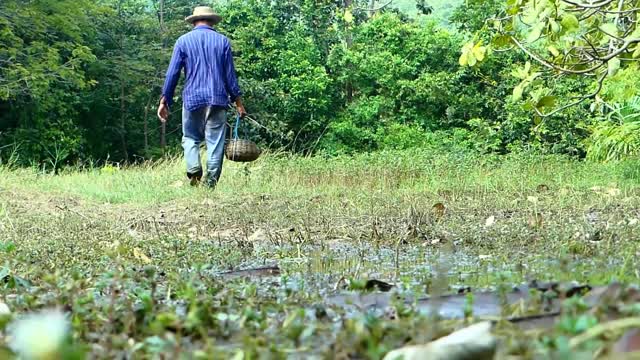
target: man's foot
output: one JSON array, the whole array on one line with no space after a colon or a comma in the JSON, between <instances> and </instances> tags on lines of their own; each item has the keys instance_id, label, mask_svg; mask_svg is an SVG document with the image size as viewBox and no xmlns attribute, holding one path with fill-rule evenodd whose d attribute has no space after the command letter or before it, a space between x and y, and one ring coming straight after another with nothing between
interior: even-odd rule
<instances>
[{"instance_id":1,"label":"man's foot","mask_svg":"<svg viewBox=\"0 0 640 360\"><path fill-rule=\"evenodd\" d=\"M201 178L199 177L192 177L190 180L190 185L193 187L199 186L201 182Z\"/></svg>"},{"instance_id":2,"label":"man's foot","mask_svg":"<svg viewBox=\"0 0 640 360\"><path fill-rule=\"evenodd\" d=\"M194 174L187 173L187 176L190 180L190 185L196 187L194 186L198 186L201 182L202 176L202 172L197 172L199 173L192 173Z\"/></svg>"},{"instance_id":3,"label":"man's foot","mask_svg":"<svg viewBox=\"0 0 640 360\"><path fill-rule=\"evenodd\" d=\"M207 178L206 185L209 189L214 190L216 187L218 182L216 181L218 180L208 179Z\"/></svg>"}]
</instances>

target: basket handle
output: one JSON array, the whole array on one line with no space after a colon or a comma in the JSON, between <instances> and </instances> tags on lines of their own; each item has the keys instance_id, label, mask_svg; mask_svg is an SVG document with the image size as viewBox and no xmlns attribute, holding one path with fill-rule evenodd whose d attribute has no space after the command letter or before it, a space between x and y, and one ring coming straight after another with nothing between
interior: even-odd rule
<instances>
[{"instance_id":1,"label":"basket handle","mask_svg":"<svg viewBox=\"0 0 640 360\"><path fill-rule=\"evenodd\" d=\"M242 117L238 114L236 118L236 121L233 130L233 138L234 140L238 140L239 138L238 134L238 130L240 126L241 118Z\"/></svg>"}]
</instances>

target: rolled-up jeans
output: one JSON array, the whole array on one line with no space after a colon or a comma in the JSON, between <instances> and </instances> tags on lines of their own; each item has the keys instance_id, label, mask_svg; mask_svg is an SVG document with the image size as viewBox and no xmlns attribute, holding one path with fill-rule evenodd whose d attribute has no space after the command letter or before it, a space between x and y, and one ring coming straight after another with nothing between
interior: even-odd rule
<instances>
[{"instance_id":1,"label":"rolled-up jeans","mask_svg":"<svg viewBox=\"0 0 640 360\"><path fill-rule=\"evenodd\" d=\"M224 156L225 137L227 128L226 119L226 109L218 107L204 107L194 111L190 111L183 107L183 135L182 142L187 168L187 173L188 177L201 177L203 173L200 155L200 145L204 140L207 146L206 181L207 185L211 186L215 186L219 180L221 175Z\"/></svg>"}]
</instances>

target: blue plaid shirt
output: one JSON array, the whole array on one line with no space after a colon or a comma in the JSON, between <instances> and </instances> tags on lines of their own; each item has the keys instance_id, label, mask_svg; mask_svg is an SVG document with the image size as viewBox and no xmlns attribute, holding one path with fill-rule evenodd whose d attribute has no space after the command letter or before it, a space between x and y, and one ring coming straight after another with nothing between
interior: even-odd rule
<instances>
[{"instance_id":1,"label":"blue plaid shirt","mask_svg":"<svg viewBox=\"0 0 640 360\"><path fill-rule=\"evenodd\" d=\"M204 25L199 25L192 31L180 37L175 44L173 55L168 69L162 93L169 108L173 103L174 92L180 77L181 70L184 69L186 79L183 94L184 107L191 112L206 106L228 106L230 101L234 101L242 94L238 83L229 39L215 31L211 27Z\"/></svg>"}]
</instances>

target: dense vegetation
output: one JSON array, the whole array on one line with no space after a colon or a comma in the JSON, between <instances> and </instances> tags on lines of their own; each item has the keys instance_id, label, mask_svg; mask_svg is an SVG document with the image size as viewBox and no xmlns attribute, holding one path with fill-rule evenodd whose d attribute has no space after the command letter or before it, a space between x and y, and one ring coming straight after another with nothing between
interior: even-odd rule
<instances>
[{"instance_id":1,"label":"dense vegetation","mask_svg":"<svg viewBox=\"0 0 640 360\"><path fill-rule=\"evenodd\" d=\"M249 112L264 127L250 126L253 135L267 146L301 152L346 153L383 149L452 145L488 152L511 152L525 149L584 156L590 146L593 159L614 158L637 153L640 144L633 132L638 120L637 82L639 77L636 61L626 61L604 82L597 107L591 107L593 101L582 102L542 119L532 109L530 98L550 100L540 94L552 90L556 99L570 99L581 96L595 83L591 76L535 76L526 53L512 49L493 52L471 66L460 66L460 53L466 54L468 44L484 50L479 41L504 42L504 27L488 28L488 19L511 9L517 3L525 17L530 2L488 1L469 0L450 10L451 2L402 2L384 8L385 2L372 2L376 11L369 11L370 1L292 0L274 2L233 0L218 3L217 9L226 18L218 30L231 37ZM175 111L166 130L156 121L154 113L173 41L190 28L182 21L196 3L188 0L42 0L26 2L7 0L0 3L0 157L21 164L37 164L49 169L72 163L92 161L133 161L154 157L176 146L180 139L179 111ZM553 22L545 18L543 25L522 31L542 34ZM514 88L524 90L526 84L533 95L513 96ZM566 20L563 26L583 26Z\"/></svg>"}]
</instances>

